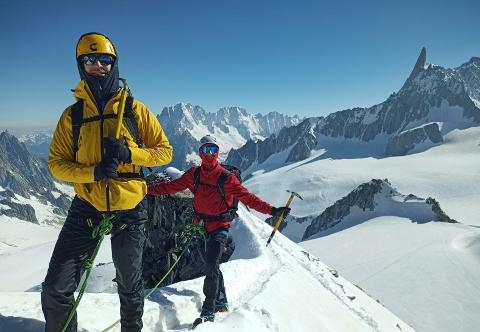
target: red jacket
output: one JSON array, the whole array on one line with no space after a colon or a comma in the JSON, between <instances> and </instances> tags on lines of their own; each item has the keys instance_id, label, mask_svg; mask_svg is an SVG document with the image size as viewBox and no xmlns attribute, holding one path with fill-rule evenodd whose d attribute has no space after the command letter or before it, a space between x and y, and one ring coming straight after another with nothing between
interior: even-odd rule
<instances>
[{"instance_id":1,"label":"red jacket","mask_svg":"<svg viewBox=\"0 0 480 332\"><path fill-rule=\"evenodd\" d=\"M270 215L272 206L255 195L249 192L240 182L235 175L231 173L227 178L224 185L225 199L229 205L227 206L217 190L217 181L224 169L219 164L212 170L207 172L204 168L201 168L199 186L194 194L193 203L194 210L200 214L216 216L226 212L231 205L235 197L245 205L262 213ZM172 194L187 189L194 192L194 174L196 167L192 167L179 178L173 181L158 183L149 186L148 193L154 195L159 195ZM211 221L205 222L205 229L209 233L221 228L229 229L231 220L223 220L221 221ZM195 216L194 221L198 224L199 220Z\"/></svg>"}]
</instances>

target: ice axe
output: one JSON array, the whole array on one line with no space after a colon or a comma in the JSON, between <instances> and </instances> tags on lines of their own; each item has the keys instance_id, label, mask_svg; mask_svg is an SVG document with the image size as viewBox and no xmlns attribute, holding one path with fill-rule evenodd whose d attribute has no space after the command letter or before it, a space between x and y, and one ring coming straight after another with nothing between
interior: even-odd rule
<instances>
[{"instance_id":1,"label":"ice axe","mask_svg":"<svg viewBox=\"0 0 480 332\"><path fill-rule=\"evenodd\" d=\"M279 217L278 217L271 234L267 242L266 246L268 246L277 230L278 230L285 216L284 215L284 211L282 211L282 212ZM289 198L287 202L285 207L289 207L295 196L303 200L303 198L297 193L296 192L287 190L287 192L289 192L291 193Z\"/></svg>"},{"instance_id":2,"label":"ice axe","mask_svg":"<svg viewBox=\"0 0 480 332\"><path fill-rule=\"evenodd\" d=\"M118 79L123 83L123 88L120 97L119 107L117 117L117 124L115 134L115 139L119 139L124 116L125 107L127 96L128 95L130 94L130 90L127 83L125 79L121 78ZM107 211L110 211L110 179L106 178L106 199Z\"/></svg>"},{"instance_id":3,"label":"ice axe","mask_svg":"<svg viewBox=\"0 0 480 332\"><path fill-rule=\"evenodd\" d=\"M117 113L118 120L115 134L115 138L119 139L120 135L120 132L122 125L124 114L126 101L127 97L130 93L130 90L127 83L125 79L121 78L118 79L123 82L123 88L120 97L120 101L119 105L118 114Z\"/></svg>"}]
</instances>

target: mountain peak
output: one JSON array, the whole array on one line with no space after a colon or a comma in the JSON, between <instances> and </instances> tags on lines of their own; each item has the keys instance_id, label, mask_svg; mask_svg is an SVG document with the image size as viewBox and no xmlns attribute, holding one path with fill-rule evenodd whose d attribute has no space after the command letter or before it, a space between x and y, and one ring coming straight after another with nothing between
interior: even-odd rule
<instances>
[{"instance_id":1,"label":"mountain peak","mask_svg":"<svg viewBox=\"0 0 480 332\"><path fill-rule=\"evenodd\" d=\"M412 71L406 81L404 85L406 84L415 78L419 73L425 69L426 57L426 48L422 47L421 51L418 57L414 67Z\"/></svg>"},{"instance_id":2,"label":"mountain peak","mask_svg":"<svg viewBox=\"0 0 480 332\"><path fill-rule=\"evenodd\" d=\"M0 141L8 140L9 141L14 138L16 137L14 136L7 130L6 130L0 133Z\"/></svg>"}]
</instances>

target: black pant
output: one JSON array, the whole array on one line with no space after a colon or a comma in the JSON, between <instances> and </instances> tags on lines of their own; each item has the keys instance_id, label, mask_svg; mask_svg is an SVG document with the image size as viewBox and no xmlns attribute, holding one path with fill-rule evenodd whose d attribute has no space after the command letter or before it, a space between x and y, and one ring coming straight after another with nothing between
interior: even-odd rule
<instances>
[{"instance_id":1,"label":"black pant","mask_svg":"<svg viewBox=\"0 0 480 332\"><path fill-rule=\"evenodd\" d=\"M219 267L221 262L226 262L233 252L234 248L234 243L228 230L222 229L208 235L206 252L205 257L205 276L203 290L205 297L202 310L214 312L215 306L215 300L222 300L227 302L226 291L225 289L223 275ZM225 258L227 252L228 258Z\"/></svg>"},{"instance_id":2,"label":"black pant","mask_svg":"<svg viewBox=\"0 0 480 332\"><path fill-rule=\"evenodd\" d=\"M92 254L99 240L98 238L92 238L92 228L101 221L103 216L87 203L75 198L70 209L64 225L60 233L52 255L47 274L42 285L41 301L46 323L45 332L58 332L62 329L75 300L74 293L78 286L85 269L83 264ZM144 224L146 220L146 203L142 202L132 210L116 212L112 222L111 242L113 263L116 269L116 279L120 301L121 332L136 332L141 331L144 300L142 278L142 254L145 241ZM75 313L67 331L77 331L77 318ZM89 225L88 220L94 225Z\"/></svg>"}]
</instances>

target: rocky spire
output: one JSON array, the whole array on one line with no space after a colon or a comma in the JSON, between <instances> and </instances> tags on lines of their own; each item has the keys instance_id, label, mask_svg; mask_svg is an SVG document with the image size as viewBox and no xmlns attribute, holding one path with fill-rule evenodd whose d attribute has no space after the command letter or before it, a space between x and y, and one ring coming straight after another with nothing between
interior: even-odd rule
<instances>
[{"instance_id":1,"label":"rocky spire","mask_svg":"<svg viewBox=\"0 0 480 332\"><path fill-rule=\"evenodd\" d=\"M407 83L414 79L420 72L424 70L424 68L426 61L426 48L422 47L420 54L417 59L416 63L411 73L401 89L403 89Z\"/></svg>"}]
</instances>

